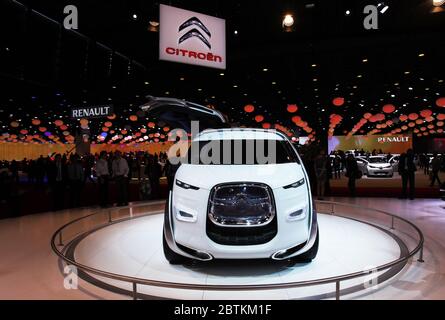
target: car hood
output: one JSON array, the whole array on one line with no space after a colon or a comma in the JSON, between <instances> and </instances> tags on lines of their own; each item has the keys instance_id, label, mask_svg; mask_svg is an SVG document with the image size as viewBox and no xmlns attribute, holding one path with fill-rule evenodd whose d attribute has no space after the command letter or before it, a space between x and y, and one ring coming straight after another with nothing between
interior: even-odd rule
<instances>
[{"instance_id":1,"label":"car hood","mask_svg":"<svg viewBox=\"0 0 445 320\"><path fill-rule=\"evenodd\" d=\"M181 165L176 174L176 178L185 183L201 188L209 190L216 185L225 183L238 182L250 182L263 183L268 185L273 189L279 188L296 182L300 180L304 177L303 171L301 165L294 163L288 163L284 164L254 165L193 165L187 164Z\"/></svg>"},{"instance_id":2,"label":"car hood","mask_svg":"<svg viewBox=\"0 0 445 320\"><path fill-rule=\"evenodd\" d=\"M369 163L368 165L372 167L379 168L386 168L391 166L391 164L387 163Z\"/></svg>"}]
</instances>

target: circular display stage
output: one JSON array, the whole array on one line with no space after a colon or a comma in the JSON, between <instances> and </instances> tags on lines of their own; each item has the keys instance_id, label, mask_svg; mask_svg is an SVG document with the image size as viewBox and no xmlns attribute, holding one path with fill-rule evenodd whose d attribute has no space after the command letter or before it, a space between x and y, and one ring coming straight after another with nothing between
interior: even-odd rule
<instances>
[{"instance_id":1,"label":"circular display stage","mask_svg":"<svg viewBox=\"0 0 445 320\"><path fill-rule=\"evenodd\" d=\"M287 261L257 260L231 260L204 262L197 262L187 265L170 265L164 257L162 246L162 234L163 214L154 214L110 224L78 237L66 249L66 255L81 265L120 275L145 279L194 285L245 285L260 284L269 285L283 283L308 281L345 275L370 269L396 260L407 253L407 247L390 232L379 227L347 218L323 214L319 214L320 241L318 257L310 263L304 264L292 264ZM306 287L284 288L261 290L229 290L183 289L138 285L138 298L209 299L316 299L335 298L335 282ZM371 281L381 283L397 274L406 264L402 263L392 268L368 276L342 281L341 288L341 296L349 294L354 298L365 297L379 287L368 288ZM120 293L131 295L132 284L78 271L81 278L100 287Z\"/></svg>"}]
</instances>

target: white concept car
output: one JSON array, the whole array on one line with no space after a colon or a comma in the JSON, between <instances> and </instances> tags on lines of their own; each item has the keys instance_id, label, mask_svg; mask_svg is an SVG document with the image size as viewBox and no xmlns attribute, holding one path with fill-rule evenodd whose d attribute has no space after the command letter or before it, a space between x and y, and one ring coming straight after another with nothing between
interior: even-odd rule
<instances>
[{"instance_id":1,"label":"white concept car","mask_svg":"<svg viewBox=\"0 0 445 320\"><path fill-rule=\"evenodd\" d=\"M214 259L251 259L270 258L276 260L290 259L297 262L308 262L315 258L318 250L319 235L316 213L312 199L309 180L298 153L286 136L275 130L236 128L230 128L222 114L212 109L180 100L161 98L152 98L142 109L168 123L184 128L187 121L198 120L204 130L191 139L191 145L185 159L176 172L173 187L170 191L165 211L163 241L165 258L172 264L183 263L191 259L206 261ZM260 157L267 154L271 156L265 160Z\"/></svg>"}]
</instances>

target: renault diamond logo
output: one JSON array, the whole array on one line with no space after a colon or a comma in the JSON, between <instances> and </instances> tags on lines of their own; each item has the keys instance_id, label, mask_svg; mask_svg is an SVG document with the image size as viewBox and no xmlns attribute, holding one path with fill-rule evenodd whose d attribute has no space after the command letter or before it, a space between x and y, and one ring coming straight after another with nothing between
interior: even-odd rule
<instances>
[{"instance_id":1,"label":"renault diamond logo","mask_svg":"<svg viewBox=\"0 0 445 320\"><path fill-rule=\"evenodd\" d=\"M197 27L190 30L182 36L181 36L179 40L179 44L191 38L195 37L199 39L210 49L211 49L211 45L207 38L204 36L202 32L197 29L201 30L211 38L211 34L207 27L197 18L196 17L192 17L180 26L178 31L180 32L189 27L193 26Z\"/></svg>"}]
</instances>

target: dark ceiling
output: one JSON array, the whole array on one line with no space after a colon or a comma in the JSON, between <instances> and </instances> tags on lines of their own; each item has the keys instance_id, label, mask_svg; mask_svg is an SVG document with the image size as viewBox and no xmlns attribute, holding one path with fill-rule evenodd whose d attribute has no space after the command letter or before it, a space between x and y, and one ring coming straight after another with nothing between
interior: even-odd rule
<instances>
[{"instance_id":1,"label":"dark ceiling","mask_svg":"<svg viewBox=\"0 0 445 320\"><path fill-rule=\"evenodd\" d=\"M383 1L340 0L334 1L309 0L305 1L167 1L163 3L227 19L227 43L228 65L223 74L218 70L158 61L158 33L148 31L148 21L158 19L159 4L153 1L93 0L50 1L46 0L20 0L23 4L58 22L63 21L63 7L67 4L77 5L79 12L79 31L87 39L65 31L61 37L56 24L35 22L18 9L1 10L0 72L4 89L0 97L2 104L0 119L6 131L11 117L35 115L36 110L49 116L61 116L71 105L112 102L123 115L133 114L146 95L177 97L204 104L212 104L236 121L249 126L258 125L253 118L257 114L264 115L267 122L281 124L295 130L286 108L288 104L298 104L298 113L318 134L327 130L330 114L335 113L343 116L343 121L336 129L336 134L348 133L365 113L380 113L384 104L394 104L398 112L385 120L429 108L436 114L441 111L435 104L437 98L445 95L444 85L445 12L433 12L432 0L401 0L384 1L390 8L383 14L379 14L379 30L365 30L363 26L363 8L368 4L377 4ZM281 21L286 13L293 14L296 22L292 32L283 32ZM336 97L345 97L345 105L334 107L331 100ZM252 103L256 108L254 113L248 115L242 107ZM375 128L375 123L369 123L362 128L365 133ZM10 0L1 0L2 5L10 7ZM58 36L62 38L61 45L57 46ZM351 10L351 15L345 16L346 10ZM113 58L110 66L110 54Z\"/></svg>"}]
</instances>

